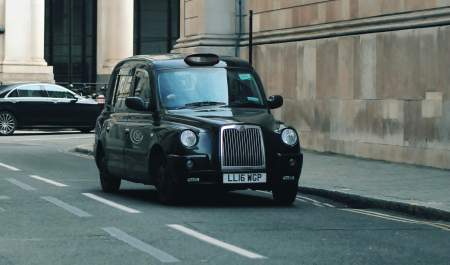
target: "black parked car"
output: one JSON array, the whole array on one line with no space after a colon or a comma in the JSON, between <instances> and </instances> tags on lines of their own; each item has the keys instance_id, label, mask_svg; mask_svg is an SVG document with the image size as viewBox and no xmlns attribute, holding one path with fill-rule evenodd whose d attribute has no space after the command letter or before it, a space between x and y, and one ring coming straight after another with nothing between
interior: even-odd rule
<instances>
[{"instance_id":1,"label":"black parked car","mask_svg":"<svg viewBox=\"0 0 450 265\"><path fill-rule=\"evenodd\" d=\"M96 120L101 111L100 107L94 100L84 98L63 87L53 84L36 83L34 84L19 84L0 86L0 135L12 135L16 129L33 128L72 128L77 129L83 132L88 132L94 129Z\"/></svg>"},{"instance_id":2,"label":"black parked car","mask_svg":"<svg viewBox=\"0 0 450 265\"><path fill-rule=\"evenodd\" d=\"M284 204L290 204L295 200L303 161L297 131L274 119L270 110L282 106L283 100L281 96L273 96L266 99L261 81L252 67L246 62L239 59L208 54L200 54L187 56L170 54L155 56L136 56L120 62L113 71L109 85L112 89L108 93L105 108L98 120L96 129L95 156L100 173L101 188L106 192L118 191L122 179L156 186L159 199L166 204L177 201L185 190L193 187L226 190L256 189L272 191L275 201Z\"/></svg>"}]
</instances>

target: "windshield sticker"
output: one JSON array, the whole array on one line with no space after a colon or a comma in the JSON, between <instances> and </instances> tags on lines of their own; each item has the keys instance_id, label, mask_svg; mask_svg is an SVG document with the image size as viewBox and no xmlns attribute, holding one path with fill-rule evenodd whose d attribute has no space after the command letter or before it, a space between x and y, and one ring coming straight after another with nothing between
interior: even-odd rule
<instances>
[{"instance_id":1,"label":"windshield sticker","mask_svg":"<svg viewBox=\"0 0 450 265\"><path fill-rule=\"evenodd\" d=\"M241 80L252 80L252 78L251 74L246 73L244 74L239 74L240 81Z\"/></svg>"}]
</instances>

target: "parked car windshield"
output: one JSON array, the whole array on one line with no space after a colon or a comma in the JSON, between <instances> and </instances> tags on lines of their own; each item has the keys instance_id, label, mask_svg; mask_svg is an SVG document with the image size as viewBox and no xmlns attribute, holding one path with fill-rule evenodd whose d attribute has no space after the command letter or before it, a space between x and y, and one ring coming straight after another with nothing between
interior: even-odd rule
<instances>
[{"instance_id":1,"label":"parked car windshield","mask_svg":"<svg viewBox=\"0 0 450 265\"><path fill-rule=\"evenodd\" d=\"M193 108L209 106L218 106L241 107L262 108L266 108L260 89L253 73L248 71L239 69L235 70L220 68L203 68L193 69L186 69L168 70L160 72L158 76L159 95L163 106L167 109L172 109Z\"/></svg>"}]
</instances>

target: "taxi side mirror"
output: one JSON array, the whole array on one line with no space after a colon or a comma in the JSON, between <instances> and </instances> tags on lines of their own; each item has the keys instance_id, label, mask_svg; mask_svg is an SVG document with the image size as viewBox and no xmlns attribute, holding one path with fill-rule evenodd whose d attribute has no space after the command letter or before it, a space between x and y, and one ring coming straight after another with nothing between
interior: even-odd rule
<instances>
[{"instance_id":1,"label":"taxi side mirror","mask_svg":"<svg viewBox=\"0 0 450 265\"><path fill-rule=\"evenodd\" d=\"M279 95L273 95L275 96L270 96L268 99L268 104L270 109L275 109L281 107L283 104L283 97Z\"/></svg>"},{"instance_id":2,"label":"taxi side mirror","mask_svg":"<svg viewBox=\"0 0 450 265\"><path fill-rule=\"evenodd\" d=\"M148 110L146 104L142 98L138 97L127 97L125 101L125 104L128 108L139 111L144 111Z\"/></svg>"}]
</instances>

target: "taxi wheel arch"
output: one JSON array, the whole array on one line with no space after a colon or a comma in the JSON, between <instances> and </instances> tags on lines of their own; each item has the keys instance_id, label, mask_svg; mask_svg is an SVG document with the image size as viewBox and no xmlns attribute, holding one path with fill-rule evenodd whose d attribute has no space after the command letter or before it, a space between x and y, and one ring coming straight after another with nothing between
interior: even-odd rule
<instances>
[{"instance_id":1,"label":"taxi wheel arch","mask_svg":"<svg viewBox=\"0 0 450 265\"><path fill-rule=\"evenodd\" d=\"M117 192L120 188L121 183L121 179L113 177L108 171L106 167L106 156L104 151L101 145L99 145L97 149L96 158L95 156L96 163L98 163L99 174L101 187L104 192L109 193Z\"/></svg>"}]
</instances>

